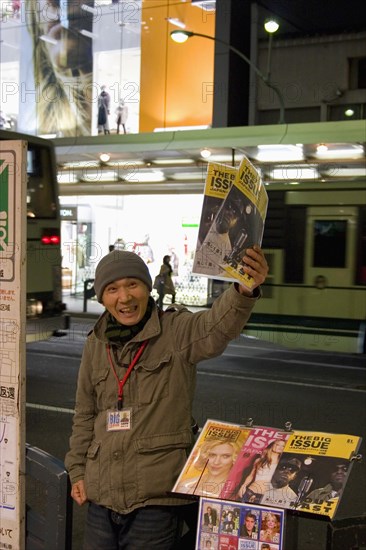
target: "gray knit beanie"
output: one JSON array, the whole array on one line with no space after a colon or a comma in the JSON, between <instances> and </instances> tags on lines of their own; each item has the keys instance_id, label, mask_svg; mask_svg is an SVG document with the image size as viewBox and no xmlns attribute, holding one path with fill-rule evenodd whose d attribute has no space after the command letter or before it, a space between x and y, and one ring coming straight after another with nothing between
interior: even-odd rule
<instances>
[{"instance_id":1,"label":"gray knit beanie","mask_svg":"<svg viewBox=\"0 0 366 550\"><path fill-rule=\"evenodd\" d=\"M128 277L136 278L144 282L150 291L152 290L152 280L147 266L143 260L136 254L134 252L114 250L102 258L98 264L96 269L94 283L94 288L97 296L98 302L102 303L102 295L105 288L108 284L116 280Z\"/></svg>"}]
</instances>

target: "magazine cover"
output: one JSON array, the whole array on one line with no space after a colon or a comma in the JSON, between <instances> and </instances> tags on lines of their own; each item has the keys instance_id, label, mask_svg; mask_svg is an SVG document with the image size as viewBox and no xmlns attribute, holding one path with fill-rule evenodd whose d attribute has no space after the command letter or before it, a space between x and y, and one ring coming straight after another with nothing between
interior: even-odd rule
<instances>
[{"instance_id":1,"label":"magazine cover","mask_svg":"<svg viewBox=\"0 0 366 550\"><path fill-rule=\"evenodd\" d=\"M253 427L242 448L232 469L229 474L227 481L219 498L241 501L253 501L253 495L262 494L269 483L283 451L284 451L286 441L289 437L290 433L267 427Z\"/></svg>"},{"instance_id":2,"label":"magazine cover","mask_svg":"<svg viewBox=\"0 0 366 550\"><path fill-rule=\"evenodd\" d=\"M204 238L196 250L192 273L200 275L205 275L211 278L226 280L238 280L248 288L252 288L252 279L244 272L242 259L245 253L245 249L256 244L261 245L268 202L268 196L259 173L246 157L243 157L235 178L209 228L200 226L199 231ZM204 202L201 218L202 225L210 211L204 212L205 204Z\"/></svg>"},{"instance_id":3,"label":"magazine cover","mask_svg":"<svg viewBox=\"0 0 366 550\"><path fill-rule=\"evenodd\" d=\"M196 545L196 550L214 549L219 550L281 550L283 546L284 520L284 510L248 504L235 503L228 501L204 497L200 501Z\"/></svg>"},{"instance_id":4,"label":"magazine cover","mask_svg":"<svg viewBox=\"0 0 366 550\"><path fill-rule=\"evenodd\" d=\"M295 508L299 510L327 516L333 519L338 506L346 483L353 465L352 457L357 454L362 441L360 437L352 435L336 434L317 432L294 431L287 442L279 466L279 470L284 470L286 463L291 462L294 468L300 468L295 475L297 480L294 489L296 496L291 504L291 508ZM268 494L261 502L270 504L273 500L273 495Z\"/></svg>"},{"instance_id":5,"label":"magazine cover","mask_svg":"<svg viewBox=\"0 0 366 550\"><path fill-rule=\"evenodd\" d=\"M259 484L250 485L242 496L243 501L289 509L294 509L327 516L333 519L353 463L351 457L356 454L361 442L359 437L350 435L294 431L287 440L277 465L270 480Z\"/></svg>"},{"instance_id":6,"label":"magazine cover","mask_svg":"<svg viewBox=\"0 0 366 550\"><path fill-rule=\"evenodd\" d=\"M227 481L229 474L246 439L250 433L250 428L240 425L212 420L207 420L200 434L190 455L187 460L186 464L172 490L174 492L202 496L218 497L223 490Z\"/></svg>"}]
</instances>

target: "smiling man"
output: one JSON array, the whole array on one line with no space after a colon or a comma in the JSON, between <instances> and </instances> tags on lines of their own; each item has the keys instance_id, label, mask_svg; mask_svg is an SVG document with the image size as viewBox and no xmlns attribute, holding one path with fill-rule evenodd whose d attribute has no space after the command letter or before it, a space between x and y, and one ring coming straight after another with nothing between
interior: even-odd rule
<instances>
[{"instance_id":1,"label":"smiling man","mask_svg":"<svg viewBox=\"0 0 366 550\"><path fill-rule=\"evenodd\" d=\"M97 297L106 309L96 323L85 344L79 374L70 450L65 460L72 484L72 497L80 505L88 502L87 522L85 531L84 550L140 550L176 550L181 532L183 513L192 506L191 500L170 493L193 445L192 410L196 376L196 365L199 361L220 355L230 341L238 336L248 319L259 294L257 287L264 281L269 269L260 247L246 250L245 260L246 270L255 280L253 293L244 287L234 284L215 301L211 309L194 313L176 304L163 313L150 295L152 282L148 267L140 257L131 252L114 250L100 260L96 270L94 285ZM194 535L191 543L184 543L184 550L194 549Z\"/></svg>"}]
</instances>

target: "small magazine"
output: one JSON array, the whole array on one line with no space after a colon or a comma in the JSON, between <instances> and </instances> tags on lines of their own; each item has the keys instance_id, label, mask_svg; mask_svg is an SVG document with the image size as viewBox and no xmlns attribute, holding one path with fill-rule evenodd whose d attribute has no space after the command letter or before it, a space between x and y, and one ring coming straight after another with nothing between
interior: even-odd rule
<instances>
[{"instance_id":1,"label":"small magazine","mask_svg":"<svg viewBox=\"0 0 366 550\"><path fill-rule=\"evenodd\" d=\"M281 550L283 546L285 515L284 510L272 507L265 507L248 504L235 503L228 501L202 497L200 502L196 543L196 550Z\"/></svg>"},{"instance_id":2,"label":"small magazine","mask_svg":"<svg viewBox=\"0 0 366 550\"><path fill-rule=\"evenodd\" d=\"M339 504L340 500L362 440L360 436L304 431L285 431L269 427L252 427L213 420L207 420L172 491L179 493L257 505L296 510L327 516L333 519Z\"/></svg>"},{"instance_id":3,"label":"small magazine","mask_svg":"<svg viewBox=\"0 0 366 550\"><path fill-rule=\"evenodd\" d=\"M193 274L202 275L212 278L233 281L237 281L251 289L254 280L244 272L242 259L246 249L256 244L261 245L268 203L268 196L259 173L245 156L237 169L223 165L209 165L206 179L205 192L200 224L198 241L192 270Z\"/></svg>"}]
</instances>

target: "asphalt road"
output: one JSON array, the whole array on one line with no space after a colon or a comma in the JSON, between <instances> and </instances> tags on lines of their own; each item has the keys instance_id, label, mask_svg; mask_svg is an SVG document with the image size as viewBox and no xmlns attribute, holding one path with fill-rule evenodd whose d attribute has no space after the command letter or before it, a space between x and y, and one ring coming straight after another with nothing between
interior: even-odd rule
<instances>
[{"instance_id":1,"label":"asphalt road","mask_svg":"<svg viewBox=\"0 0 366 550\"><path fill-rule=\"evenodd\" d=\"M365 356L319 353L289 350L242 336L230 345L221 357L199 364L194 416L201 426L207 418L244 423L251 417L255 424L282 428L288 421L296 429L341 433L363 436L362 453L366 438L366 361ZM73 319L72 328L64 337L27 345L27 443L41 449L62 460L68 448L77 376L83 342L94 321L93 319ZM290 550L297 549L325 550L326 531L329 526L322 520L303 517L298 515L288 518L287 538ZM355 463L337 512L337 519L358 517L366 514L366 471L363 463ZM79 509L74 506L73 550L80 550L85 509Z\"/></svg>"}]
</instances>

